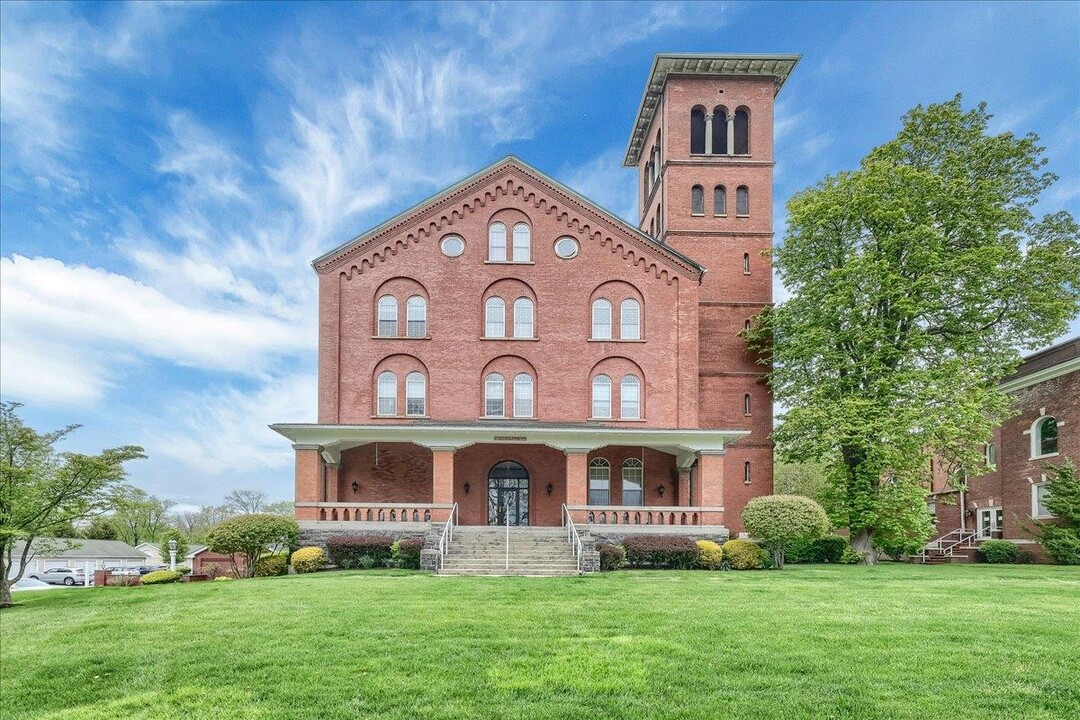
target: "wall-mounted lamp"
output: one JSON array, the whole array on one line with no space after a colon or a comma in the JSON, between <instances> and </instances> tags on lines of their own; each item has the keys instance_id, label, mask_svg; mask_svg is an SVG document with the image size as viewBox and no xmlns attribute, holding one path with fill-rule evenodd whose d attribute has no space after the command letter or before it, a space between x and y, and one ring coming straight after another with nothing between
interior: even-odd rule
<instances>
[{"instance_id":1,"label":"wall-mounted lamp","mask_svg":"<svg viewBox=\"0 0 1080 720\"><path fill-rule=\"evenodd\" d=\"M552 495L552 494L554 487L552 483L548 483L545 488L548 496Z\"/></svg>"},{"instance_id":2,"label":"wall-mounted lamp","mask_svg":"<svg viewBox=\"0 0 1080 720\"><path fill-rule=\"evenodd\" d=\"M353 493L357 493L360 487L358 482L354 481L355 482L352 482L351 486Z\"/></svg>"},{"instance_id":3,"label":"wall-mounted lamp","mask_svg":"<svg viewBox=\"0 0 1080 720\"><path fill-rule=\"evenodd\" d=\"M466 482L463 487L464 487L465 494L468 495L471 489L471 484L468 482Z\"/></svg>"},{"instance_id":4,"label":"wall-mounted lamp","mask_svg":"<svg viewBox=\"0 0 1080 720\"><path fill-rule=\"evenodd\" d=\"M657 487L657 493L661 498L664 494L665 490L665 485L662 484Z\"/></svg>"}]
</instances>

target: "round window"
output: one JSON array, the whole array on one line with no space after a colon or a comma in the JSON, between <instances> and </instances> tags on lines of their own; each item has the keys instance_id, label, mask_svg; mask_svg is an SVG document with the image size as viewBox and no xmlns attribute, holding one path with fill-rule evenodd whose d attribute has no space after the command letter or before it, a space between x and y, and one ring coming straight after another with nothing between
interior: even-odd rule
<instances>
[{"instance_id":1,"label":"round window","mask_svg":"<svg viewBox=\"0 0 1080 720\"><path fill-rule=\"evenodd\" d=\"M448 257L458 257L463 254L465 247L465 243L463 239L455 235L451 235L444 238L441 242L441 247L442 253Z\"/></svg>"},{"instance_id":2,"label":"round window","mask_svg":"<svg viewBox=\"0 0 1080 720\"><path fill-rule=\"evenodd\" d=\"M579 251L579 245L576 239L569 237L562 237L555 244L555 253L561 258L567 259L575 257Z\"/></svg>"}]
</instances>

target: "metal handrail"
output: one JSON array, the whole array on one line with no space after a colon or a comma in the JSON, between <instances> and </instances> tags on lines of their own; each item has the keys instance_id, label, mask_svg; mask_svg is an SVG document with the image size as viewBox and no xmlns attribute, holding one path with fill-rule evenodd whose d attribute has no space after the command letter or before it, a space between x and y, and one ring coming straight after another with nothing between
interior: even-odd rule
<instances>
[{"instance_id":1,"label":"metal handrail","mask_svg":"<svg viewBox=\"0 0 1080 720\"><path fill-rule=\"evenodd\" d=\"M509 533L510 523L509 512L506 512L504 507L505 526L506 530L505 531L506 535L505 542L505 570L509 571L509 539L510 535Z\"/></svg>"},{"instance_id":2,"label":"metal handrail","mask_svg":"<svg viewBox=\"0 0 1080 720\"><path fill-rule=\"evenodd\" d=\"M980 537L982 532L978 529L957 529L947 533L936 539L927 543L922 549L919 554L925 560L928 552L932 551L936 551L945 556L953 556L955 549ZM946 540L953 536L957 536L955 540Z\"/></svg>"},{"instance_id":3,"label":"metal handrail","mask_svg":"<svg viewBox=\"0 0 1080 720\"><path fill-rule=\"evenodd\" d=\"M453 539L453 532L454 522L458 512L458 504L454 502L451 511L445 524L439 540L439 570L441 570L444 558L448 552L449 546Z\"/></svg>"},{"instance_id":4,"label":"metal handrail","mask_svg":"<svg viewBox=\"0 0 1080 720\"><path fill-rule=\"evenodd\" d=\"M562 512L563 520L567 527L567 534L568 542L572 545L575 558L577 571L580 573L583 548L580 535L571 516L567 506L564 502L562 505Z\"/></svg>"}]
</instances>

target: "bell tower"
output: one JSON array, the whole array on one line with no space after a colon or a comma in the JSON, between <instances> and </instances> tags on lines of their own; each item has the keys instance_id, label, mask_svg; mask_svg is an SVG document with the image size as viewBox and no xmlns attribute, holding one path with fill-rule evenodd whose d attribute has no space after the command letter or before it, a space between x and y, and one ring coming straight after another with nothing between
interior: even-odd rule
<instances>
[{"instance_id":1,"label":"bell tower","mask_svg":"<svg viewBox=\"0 0 1080 720\"><path fill-rule=\"evenodd\" d=\"M766 371L740 335L752 318L772 302L772 270L768 252L772 245L773 112L775 98L799 60L799 55L660 54L654 59L623 163L638 169L639 229L707 268L699 290L699 423L702 428L747 429L752 433L727 449L724 462L726 512L738 516L749 497L772 493L772 396L763 378Z\"/></svg>"}]
</instances>

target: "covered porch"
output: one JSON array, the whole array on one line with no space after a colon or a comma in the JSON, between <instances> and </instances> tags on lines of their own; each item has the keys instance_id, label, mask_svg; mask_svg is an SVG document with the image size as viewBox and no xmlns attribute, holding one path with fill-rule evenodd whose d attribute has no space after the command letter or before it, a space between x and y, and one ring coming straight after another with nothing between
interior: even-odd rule
<instances>
[{"instance_id":1,"label":"covered porch","mask_svg":"<svg viewBox=\"0 0 1080 720\"><path fill-rule=\"evenodd\" d=\"M724 452L727 445L748 433L740 430L642 429L586 425L490 423L456 425L430 423L351 425L285 424L270 427L292 441L296 456L296 518L304 526L327 531L373 529L392 531L420 531L434 523L446 522L456 504L458 524L559 526L566 512L576 523L593 525L598 532L659 532L683 526L701 531L724 526Z\"/></svg>"}]
</instances>

